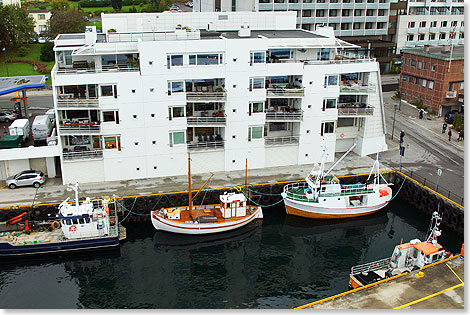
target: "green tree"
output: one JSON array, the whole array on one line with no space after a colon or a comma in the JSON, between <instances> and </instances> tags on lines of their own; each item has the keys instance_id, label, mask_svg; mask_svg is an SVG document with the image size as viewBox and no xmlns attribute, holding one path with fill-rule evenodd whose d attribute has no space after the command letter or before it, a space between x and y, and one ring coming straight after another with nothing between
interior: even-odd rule
<instances>
[{"instance_id":1,"label":"green tree","mask_svg":"<svg viewBox=\"0 0 470 315\"><path fill-rule=\"evenodd\" d=\"M73 33L81 33L85 31L85 27L87 22L85 18L85 13L81 12L74 8L70 8L66 10L57 10L53 11L47 28L48 29L47 34L48 37L54 39L58 34Z\"/></svg>"},{"instance_id":2,"label":"green tree","mask_svg":"<svg viewBox=\"0 0 470 315\"><path fill-rule=\"evenodd\" d=\"M54 10L65 10L69 8L69 2L66 0L49 0L49 4L51 5L53 11Z\"/></svg>"},{"instance_id":3,"label":"green tree","mask_svg":"<svg viewBox=\"0 0 470 315\"><path fill-rule=\"evenodd\" d=\"M116 10L121 10L122 8L122 0L111 0L112 7Z\"/></svg>"},{"instance_id":4,"label":"green tree","mask_svg":"<svg viewBox=\"0 0 470 315\"><path fill-rule=\"evenodd\" d=\"M8 47L18 47L32 37L34 30L34 22L33 18L29 17L27 11L24 9L14 5L4 5L0 2L0 44L1 48Z\"/></svg>"},{"instance_id":5,"label":"green tree","mask_svg":"<svg viewBox=\"0 0 470 315\"><path fill-rule=\"evenodd\" d=\"M459 126L460 126L460 130L464 131L464 123L462 115L463 114L457 113L454 116L454 121L453 123L455 130L459 130Z\"/></svg>"},{"instance_id":6,"label":"green tree","mask_svg":"<svg viewBox=\"0 0 470 315\"><path fill-rule=\"evenodd\" d=\"M40 60L46 62L54 61L55 59L54 50L53 52L54 43L51 41L46 41L41 47L41 51Z\"/></svg>"}]
</instances>

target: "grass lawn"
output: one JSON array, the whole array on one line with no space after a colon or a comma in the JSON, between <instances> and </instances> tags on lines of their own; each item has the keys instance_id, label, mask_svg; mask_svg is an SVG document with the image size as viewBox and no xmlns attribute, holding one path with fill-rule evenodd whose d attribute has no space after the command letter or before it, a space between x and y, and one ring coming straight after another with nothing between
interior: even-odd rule
<instances>
[{"instance_id":1,"label":"grass lawn","mask_svg":"<svg viewBox=\"0 0 470 315\"><path fill-rule=\"evenodd\" d=\"M17 55L16 51L7 51L7 60L26 60L28 59L40 61L40 51L42 44L29 44L24 46L28 49L28 54L23 57ZM20 63L8 63L8 68L9 76L34 75L39 75L41 74L33 70L33 66L28 64ZM0 70L0 76L7 76L6 68L5 63L4 54L1 55ZM46 83L46 85L51 85L50 72L55 62L44 62L47 66L47 67L49 79Z\"/></svg>"}]
</instances>

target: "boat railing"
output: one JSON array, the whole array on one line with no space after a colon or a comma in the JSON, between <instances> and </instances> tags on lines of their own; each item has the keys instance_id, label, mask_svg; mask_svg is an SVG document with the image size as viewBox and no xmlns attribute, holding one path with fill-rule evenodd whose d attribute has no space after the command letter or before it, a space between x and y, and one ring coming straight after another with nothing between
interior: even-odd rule
<instances>
[{"instance_id":1,"label":"boat railing","mask_svg":"<svg viewBox=\"0 0 470 315\"><path fill-rule=\"evenodd\" d=\"M375 271L376 270L382 269L386 269L390 267L390 263L391 257L387 258L368 263L360 265L355 266L351 268L351 273L352 275L359 274L363 272Z\"/></svg>"}]
</instances>

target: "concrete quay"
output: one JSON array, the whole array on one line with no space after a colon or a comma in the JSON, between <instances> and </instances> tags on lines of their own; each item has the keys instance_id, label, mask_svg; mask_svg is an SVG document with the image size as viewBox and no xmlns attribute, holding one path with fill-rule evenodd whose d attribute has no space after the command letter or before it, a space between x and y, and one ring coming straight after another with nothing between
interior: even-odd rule
<instances>
[{"instance_id":1,"label":"concrete quay","mask_svg":"<svg viewBox=\"0 0 470 315\"><path fill-rule=\"evenodd\" d=\"M361 290L352 290L339 295L328 298L297 307L299 308L322 309L460 309L464 309L464 258L460 256L451 260L442 262L424 269L414 271L408 274L395 279L365 288ZM420 270L424 275L419 277Z\"/></svg>"}]
</instances>

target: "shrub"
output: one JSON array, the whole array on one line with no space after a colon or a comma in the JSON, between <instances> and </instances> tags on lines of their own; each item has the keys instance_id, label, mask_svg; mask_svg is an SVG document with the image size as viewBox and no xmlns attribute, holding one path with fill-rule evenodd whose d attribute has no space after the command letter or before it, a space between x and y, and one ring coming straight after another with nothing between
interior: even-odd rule
<instances>
[{"instance_id":1,"label":"shrub","mask_svg":"<svg viewBox=\"0 0 470 315\"><path fill-rule=\"evenodd\" d=\"M55 43L47 41L46 43L42 45L41 50L40 60L46 62L54 61L55 59L53 48Z\"/></svg>"},{"instance_id":2,"label":"shrub","mask_svg":"<svg viewBox=\"0 0 470 315\"><path fill-rule=\"evenodd\" d=\"M28 53L29 50L24 46L21 46L17 51L17 55L20 57L25 57Z\"/></svg>"}]
</instances>

